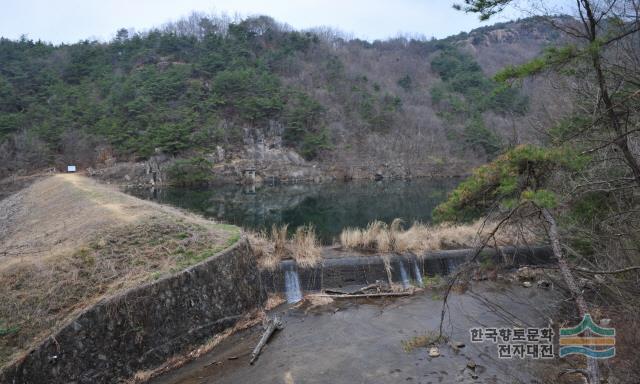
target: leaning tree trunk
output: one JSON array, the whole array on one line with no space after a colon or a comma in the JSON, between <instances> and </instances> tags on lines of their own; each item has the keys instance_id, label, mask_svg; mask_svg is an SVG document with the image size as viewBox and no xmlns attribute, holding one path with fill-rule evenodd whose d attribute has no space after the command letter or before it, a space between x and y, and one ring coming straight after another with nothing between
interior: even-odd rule
<instances>
[{"instance_id":1,"label":"leaning tree trunk","mask_svg":"<svg viewBox=\"0 0 640 384\"><path fill-rule=\"evenodd\" d=\"M595 52L592 58L593 65L596 75L600 91L601 98L606 110L605 113L612 127L612 131L617 137L614 143L622 153L625 161L633 173L635 182L640 186L640 165L629 147L629 138L616 113L614 104L610 96L602 68L599 53Z\"/></svg>"},{"instance_id":2,"label":"leaning tree trunk","mask_svg":"<svg viewBox=\"0 0 640 384\"><path fill-rule=\"evenodd\" d=\"M545 220L549 226L548 232L552 247L553 253L557 260L561 274L570 291L572 296L575 301L580 317L584 317L589 312L587 304L583 294L577 284L569 265L562 252L559 239L557 224L554 217L547 208L542 208L542 213ZM596 359L591 358L587 358L587 365L588 379L591 384L600 384L599 366Z\"/></svg>"},{"instance_id":3,"label":"leaning tree trunk","mask_svg":"<svg viewBox=\"0 0 640 384\"><path fill-rule=\"evenodd\" d=\"M620 119L615 109L615 106L610 93L602 66L601 54L598 49L592 49L591 54L592 66L595 72L597 82L600 93L600 97L605 108L604 112L613 132L618 138L613 142L622 152L624 160L633 173L635 182L640 186L640 164L630 149L628 133L621 123ZM592 45L598 43L598 25L599 21L595 14L590 0L580 0L578 6L584 8L586 15L586 20L583 16L583 22L585 29L586 35Z\"/></svg>"}]
</instances>

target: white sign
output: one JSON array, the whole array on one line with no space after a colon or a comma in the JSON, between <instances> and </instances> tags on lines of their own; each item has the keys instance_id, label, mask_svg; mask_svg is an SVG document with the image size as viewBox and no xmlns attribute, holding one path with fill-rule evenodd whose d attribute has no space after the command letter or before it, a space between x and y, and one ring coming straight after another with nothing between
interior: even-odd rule
<instances>
[{"instance_id":1,"label":"white sign","mask_svg":"<svg viewBox=\"0 0 640 384\"><path fill-rule=\"evenodd\" d=\"M74 165L68 165L67 170L67 172L76 172L76 166Z\"/></svg>"}]
</instances>

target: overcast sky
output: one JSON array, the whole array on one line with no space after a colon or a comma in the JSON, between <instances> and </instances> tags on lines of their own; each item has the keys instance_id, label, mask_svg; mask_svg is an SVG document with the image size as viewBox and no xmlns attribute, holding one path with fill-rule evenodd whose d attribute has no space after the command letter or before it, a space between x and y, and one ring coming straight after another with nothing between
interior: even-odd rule
<instances>
[{"instance_id":1,"label":"overcast sky","mask_svg":"<svg viewBox=\"0 0 640 384\"><path fill-rule=\"evenodd\" d=\"M189 14L194 11L247 15L266 14L297 29L303 29L323 25L334 27L360 38L371 40L396 36L400 33L418 34L431 37L441 38L482 25L475 15L468 15L452 9L453 0L243 0L0 0L0 36L15 39L24 34L33 39L39 39L56 43L65 42L69 43L84 39L110 40L120 28L133 28L137 31L142 31ZM490 22L507 20L505 15Z\"/></svg>"}]
</instances>

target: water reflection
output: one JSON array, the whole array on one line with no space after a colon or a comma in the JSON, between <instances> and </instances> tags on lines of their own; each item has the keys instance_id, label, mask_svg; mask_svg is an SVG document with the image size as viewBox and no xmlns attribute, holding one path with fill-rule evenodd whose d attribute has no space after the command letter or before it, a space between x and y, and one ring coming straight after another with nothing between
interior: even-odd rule
<instances>
[{"instance_id":1,"label":"water reflection","mask_svg":"<svg viewBox=\"0 0 640 384\"><path fill-rule=\"evenodd\" d=\"M430 222L432 209L446 198L446 194L457 185L458 181L454 179L419 179L408 182L402 181L361 182L285 185L242 186L228 185L203 189L171 188L150 190L146 189L136 189L128 191L137 196L188 209L216 219L248 228L259 229L269 228L273 224L288 224L291 230L306 224L313 224L319 236L324 243L329 243L346 227L362 227L375 219L389 222L398 216L409 223L416 220Z\"/></svg>"}]
</instances>

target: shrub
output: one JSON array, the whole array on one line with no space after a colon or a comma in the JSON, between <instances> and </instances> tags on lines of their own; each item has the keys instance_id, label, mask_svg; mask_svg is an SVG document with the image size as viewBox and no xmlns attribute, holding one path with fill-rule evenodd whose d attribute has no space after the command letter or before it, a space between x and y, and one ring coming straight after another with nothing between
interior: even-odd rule
<instances>
[{"instance_id":1,"label":"shrub","mask_svg":"<svg viewBox=\"0 0 640 384\"><path fill-rule=\"evenodd\" d=\"M218 73L214 79L213 84L214 91L222 97L225 108L229 114L238 114L242 119L254 122L264 121L277 116L283 110L284 102L282 98L279 78L267 72L251 68L241 69L225 70Z\"/></svg>"},{"instance_id":2,"label":"shrub","mask_svg":"<svg viewBox=\"0 0 640 384\"><path fill-rule=\"evenodd\" d=\"M315 133L307 133L304 137L301 148L301 153L306 159L310 160L316 158L319 153L324 150L328 150L332 148L330 139L328 131L324 129L319 132Z\"/></svg>"},{"instance_id":3,"label":"shrub","mask_svg":"<svg viewBox=\"0 0 640 384\"><path fill-rule=\"evenodd\" d=\"M527 200L546 207L552 207L555 203L555 197L552 192L543 188L546 180L553 171L560 168L573 169L578 169L584 166L586 158L569 150L561 148L547 149L532 145L520 145L507 152L488 164L477 168L472 175L464 181L451 193L446 201L436 207L433 213L433 219L439 222L446 221L470 221L480 217L499 198L505 206L513 205L519 201Z\"/></svg>"},{"instance_id":4,"label":"shrub","mask_svg":"<svg viewBox=\"0 0 640 384\"><path fill-rule=\"evenodd\" d=\"M169 184L177 186L192 186L205 185L209 183L213 180L213 176L211 172L212 165L210 161L202 157L193 157L195 158L183 159L179 159L175 161L167 168L166 172Z\"/></svg>"},{"instance_id":5,"label":"shrub","mask_svg":"<svg viewBox=\"0 0 640 384\"><path fill-rule=\"evenodd\" d=\"M485 111L491 110L503 114L512 113L522 115L527 111L528 99L516 90L487 77L472 56L459 50L453 46L445 45L440 54L431 61L431 67L442 79L444 83L434 86L431 90L432 103L440 106L442 111L438 114L450 123L460 123L454 119L461 117L465 118L462 133L463 139L472 147L483 151L488 157L492 158L502 150L501 140L493 131L484 126L482 115ZM460 135L453 132L448 136L452 139L458 139Z\"/></svg>"},{"instance_id":6,"label":"shrub","mask_svg":"<svg viewBox=\"0 0 640 384\"><path fill-rule=\"evenodd\" d=\"M295 92L290 98L283 115L286 126L284 134L284 140L289 145L295 145L301 142L305 135L316 131L325 110L323 106L314 99L303 93L299 92Z\"/></svg>"},{"instance_id":7,"label":"shrub","mask_svg":"<svg viewBox=\"0 0 640 384\"><path fill-rule=\"evenodd\" d=\"M413 86L412 81L412 79L408 74L398 80L397 84L407 92L411 91Z\"/></svg>"}]
</instances>

